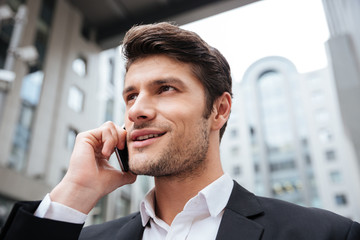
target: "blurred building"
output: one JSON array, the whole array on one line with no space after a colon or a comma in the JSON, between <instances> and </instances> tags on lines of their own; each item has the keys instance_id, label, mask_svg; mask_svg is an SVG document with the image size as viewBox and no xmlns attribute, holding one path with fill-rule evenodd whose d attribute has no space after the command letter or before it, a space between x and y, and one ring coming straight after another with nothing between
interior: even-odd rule
<instances>
[{"instance_id":1,"label":"blurred building","mask_svg":"<svg viewBox=\"0 0 360 240\"><path fill-rule=\"evenodd\" d=\"M231 174L239 182L259 195L273 197L307 206L324 208L356 220L360 220L360 210L358 205L360 201L359 174L354 147L346 134L339 109L335 85L329 68L305 74L299 74L293 64L287 59L280 57L266 57L256 62L248 68L241 83L235 83L234 90L235 97L228 129L224 136L221 146L222 159L225 170ZM348 188L351 184L355 188Z\"/></svg>"},{"instance_id":2,"label":"blurred building","mask_svg":"<svg viewBox=\"0 0 360 240\"><path fill-rule=\"evenodd\" d=\"M121 104L122 74L123 60L119 58L118 49L113 49L101 55L102 50L84 34L82 15L66 1L32 0L29 4L23 5L24 1L12 0L6 4L15 15L21 9L26 9L22 19L1 21L1 30L0 69L6 68L17 74L11 85L1 87L0 140L0 218L2 222L7 215L13 203L20 200L40 200L60 181L66 172L77 133L94 128L109 120L122 124L124 108ZM124 215L138 208L139 200L148 189L146 178L133 185L124 187L101 200L91 213L87 223L96 223ZM17 36L18 46L34 46L39 56L30 62L22 60L6 50L11 46L19 21L25 25ZM101 73L99 67L102 63L104 69ZM116 159L110 160L117 166Z\"/></svg>"},{"instance_id":3,"label":"blurred building","mask_svg":"<svg viewBox=\"0 0 360 240\"><path fill-rule=\"evenodd\" d=\"M330 33L330 37L326 44L328 54L333 75L335 80L337 93L339 101L340 109L344 123L347 135L351 140L356 152L358 160L357 167L360 170L360 111L357 111L356 104L360 102L360 32L358 26L360 19L360 2L352 0L323 0L324 8Z\"/></svg>"}]
</instances>

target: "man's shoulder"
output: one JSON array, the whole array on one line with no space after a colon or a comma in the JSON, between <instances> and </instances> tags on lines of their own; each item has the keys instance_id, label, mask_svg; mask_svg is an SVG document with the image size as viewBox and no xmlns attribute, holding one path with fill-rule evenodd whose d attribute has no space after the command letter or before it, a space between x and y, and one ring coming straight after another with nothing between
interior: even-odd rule
<instances>
[{"instance_id":1,"label":"man's shoulder","mask_svg":"<svg viewBox=\"0 0 360 240\"><path fill-rule=\"evenodd\" d=\"M246 217L264 231L263 234L264 239L292 239L292 236L297 236L297 239L360 239L360 224L347 218L326 210L315 208L311 208L298 205L277 199L257 196L242 187L236 183L228 204L227 209Z\"/></svg>"},{"instance_id":2,"label":"man's shoulder","mask_svg":"<svg viewBox=\"0 0 360 240\"><path fill-rule=\"evenodd\" d=\"M295 220L295 219L303 221L303 220L316 221L319 219L324 220L331 222L344 222L348 223L353 221L347 218L330 211L323 209L303 206L277 199L271 198L261 197L257 196L258 201L263 208L265 213L271 215L276 216L276 218L280 218L291 219Z\"/></svg>"},{"instance_id":3,"label":"man's shoulder","mask_svg":"<svg viewBox=\"0 0 360 240\"><path fill-rule=\"evenodd\" d=\"M293 233L311 237L316 236L320 239L328 239L322 236L337 236L342 237L354 234L357 236L360 234L360 225L357 223L345 217L324 209L305 207L277 199L261 197L256 197L263 208L263 215L259 217L256 221L266 226L265 229L277 229L289 233ZM358 238L349 238L353 240Z\"/></svg>"},{"instance_id":4,"label":"man's shoulder","mask_svg":"<svg viewBox=\"0 0 360 240\"><path fill-rule=\"evenodd\" d=\"M136 212L124 217L119 218L114 220L105 222L100 224L91 225L83 228L83 229L80 235L80 239L111 239L120 232L122 228L132 221L140 221L140 225L141 223L140 216L140 212Z\"/></svg>"},{"instance_id":5,"label":"man's shoulder","mask_svg":"<svg viewBox=\"0 0 360 240\"><path fill-rule=\"evenodd\" d=\"M281 221L288 222L291 224L294 222L308 220L308 222L312 222L320 220L331 222L344 222L348 224L352 222L351 220L347 218L326 210L322 209L303 206L299 205L289 202L274 198L271 198L260 196L255 195L247 190L237 183L235 181L233 192L229 202L228 207L231 205L230 208L238 210L241 213L246 213L246 215L251 216L269 219L272 221ZM242 209L250 208L253 209L252 212L246 211Z\"/></svg>"}]
</instances>

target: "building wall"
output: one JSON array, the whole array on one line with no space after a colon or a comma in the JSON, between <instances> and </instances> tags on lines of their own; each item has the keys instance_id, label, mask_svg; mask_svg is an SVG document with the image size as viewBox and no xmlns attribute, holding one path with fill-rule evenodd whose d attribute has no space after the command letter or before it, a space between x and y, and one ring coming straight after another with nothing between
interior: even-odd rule
<instances>
[{"instance_id":1,"label":"building wall","mask_svg":"<svg viewBox=\"0 0 360 240\"><path fill-rule=\"evenodd\" d=\"M359 220L358 196L360 192L359 183L359 173L356 167L357 160L351 140L347 136L339 108L334 81L329 68L324 69L300 75L290 61L277 57L267 57L256 62L250 66L241 83L234 82L234 99L228 127L221 145L221 155L224 169L238 181L250 190L259 195L277 198L307 206L324 208L353 219ZM269 145L264 127L264 111L259 94L256 89L263 73L275 70L285 75L284 89L287 93L288 110L292 108L289 119L289 123L283 125L283 128L269 137L275 139L285 131L292 131L295 163L293 167L274 170L274 164L281 163L282 154L270 156L268 150ZM241 151L233 151L235 146ZM293 126L287 130L286 125ZM273 101L269 98L265 102ZM236 168L240 166L240 173Z\"/></svg>"},{"instance_id":2,"label":"building wall","mask_svg":"<svg viewBox=\"0 0 360 240\"><path fill-rule=\"evenodd\" d=\"M339 101L340 108L342 119L346 129L346 133L354 146L356 155L358 159L356 168L360 171L360 129L359 124L360 118L360 114L355 103L360 102L360 70L359 66L360 60L360 32L358 27L360 6L360 1L346 0L339 1L333 0L323 0L324 8L330 32L330 37L326 44L327 52L336 86L336 90Z\"/></svg>"},{"instance_id":3,"label":"building wall","mask_svg":"<svg viewBox=\"0 0 360 240\"><path fill-rule=\"evenodd\" d=\"M16 79L11 89L8 93L0 126L0 220L6 216L14 202L20 200L40 200L60 181L67 170L73 146L75 134L84 131L95 128L109 120L122 125L124 116L124 108L121 91L123 87L124 63L118 49L112 49L102 54L99 47L90 39L84 38L81 33L83 21L80 13L66 1L56 1L48 37L46 53L42 70L44 74L42 82L40 99L35 109L30 134L29 148L26 154L24 167L10 168L9 161L13 145L13 141L21 113L21 95L23 80L30 68L24 63L18 60L15 65ZM140 179L135 184L123 187L103 198L91 212L86 224L100 223L106 220L111 220L137 210L142 197L152 185L149 179L145 177ZM21 43L26 46L34 43L39 26L38 19L44 1L38 0L27 1L28 13L28 19ZM83 94L83 100L81 105L76 97L69 101L74 86ZM112 156L110 161L115 167L119 167L116 157ZM80 59L84 61L75 69L73 64Z\"/></svg>"},{"instance_id":4,"label":"building wall","mask_svg":"<svg viewBox=\"0 0 360 240\"><path fill-rule=\"evenodd\" d=\"M42 130L51 135L52 139L51 145L48 154L48 159L51 159L47 167L46 172L48 173L46 177L48 182L54 185L62 178L63 171L67 169L68 164L72 150L66 145L68 129L72 128L80 132L94 128L99 125L99 105L100 107L98 92L99 87L98 74L98 55L100 51L95 45L82 38L80 34L81 28L81 15L68 5L64 1L59 1L58 15L59 19L58 26L62 24L67 25L66 29L59 29L59 33L54 25L53 40L53 47L58 48L57 39L62 35L66 36L63 42L63 49L59 49L64 54L61 59L62 63L60 63L61 69L56 74L59 78L59 85L55 88L59 95L55 93L51 96L56 96L57 100L52 107L54 111L55 116L48 129ZM70 108L68 102L71 87L74 86L84 93L83 104L81 110L77 112ZM72 63L80 56L86 61L86 72L85 76L80 76L73 71ZM67 24L63 22L64 15L69 15L65 18L68 20ZM42 115L46 118L45 110ZM42 148L38 145L36 149ZM42 123L38 123L40 127Z\"/></svg>"},{"instance_id":5,"label":"building wall","mask_svg":"<svg viewBox=\"0 0 360 240\"><path fill-rule=\"evenodd\" d=\"M324 69L303 75L304 98L307 108L308 115L312 116L307 119L310 127L311 141L311 148L314 155L313 164L321 202L320 206L350 218L359 219L359 210L357 206L359 191L359 173L356 166L357 160L353 145L346 133L346 129L342 120L334 81L332 77L330 69ZM346 202L340 202L343 196Z\"/></svg>"},{"instance_id":6,"label":"building wall","mask_svg":"<svg viewBox=\"0 0 360 240\"><path fill-rule=\"evenodd\" d=\"M6 168L11 152L14 134L20 113L21 100L20 96L22 84L22 81L28 70L27 64L17 60L13 70L16 72L16 78L9 92L8 92L4 108L4 112L0 127L0 137L1 141L0 148L0 161L1 171L7 176L6 183L2 181L3 185L0 192L15 199L37 198L38 194L41 194L45 192L49 189L46 183L41 183L37 189L32 192L30 190L26 191L16 190L19 189L29 189L28 186L33 186L35 179L28 177L25 170L21 173L14 172ZM28 17L27 26L24 31L22 41L21 40L22 45L32 45L35 37L36 24L41 5L41 1L32 1L32 4L28 6Z\"/></svg>"}]
</instances>

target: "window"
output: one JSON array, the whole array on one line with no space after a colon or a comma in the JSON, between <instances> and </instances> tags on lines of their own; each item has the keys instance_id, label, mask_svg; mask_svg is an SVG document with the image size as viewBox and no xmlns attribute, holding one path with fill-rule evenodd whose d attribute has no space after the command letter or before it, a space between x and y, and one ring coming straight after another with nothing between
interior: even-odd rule
<instances>
[{"instance_id":1,"label":"window","mask_svg":"<svg viewBox=\"0 0 360 240\"><path fill-rule=\"evenodd\" d=\"M73 149L78 131L72 128L69 128L67 133L67 137L66 142L67 149L72 150L73 150Z\"/></svg>"},{"instance_id":2,"label":"window","mask_svg":"<svg viewBox=\"0 0 360 240\"><path fill-rule=\"evenodd\" d=\"M324 93L320 90L316 90L311 93L311 97L312 103L316 104L317 105L323 104L325 102L325 98Z\"/></svg>"},{"instance_id":3,"label":"window","mask_svg":"<svg viewBox=\"0 0 360 240\"><path fill-rule=\"evenodd\" d=\"M11 153L8 162L9 167L16 170L20 172L26 167L27 159L27 153L29 148L29 144L31 137L31 130L33 123L35 110L34 106L33 106L26 101L23 101L21 106L20 115L16 128L13 140Z\"/></svg>"},{"instance_id":4,"label":"window","mask_svg":"<svg viewBox=\"0 0 360 240\"><path fill-rule=\"evenodd\" d=\"M116 206L114 215L116 218L127 215L130 213L131 206L131 202L130 198L126 195L121 194L120 198L116 202Z\"/></svg>"},{"instance_id":5,"label":"window","mask_svg":"<svg viewBox=\"0 0 360 240\"><path fill-rule=\"evenodd\" d=\"M334 150L327 150L325 153L326 159L331 161L336 159L336 154Z\"/></svg>"},{"instance_id":6,"label":"window","mask_svg":"<svg viewBox=\"0 0 360 240\"><path fill-rule=\"evenodd\" d=\"M238 132L237 129L233 128L232 130L231 128L230 134L232 138L234 138L238 136Z\"/></svg>"},{"instance_id":7,"label":"window","mask_svg":"<svg viewBox=\"0 0 360 240\"><path fill-rule=\"evenodd\" d=\"M345 195L343 194L337 194L335 197L335 201L337 205L342 206L347 205L347 199Z\"/></svg>"},{"instance_id":8,"label":"window","mask_svg":"<svg viewBox=\"0 0 360 240\"><path fill-rule=\"evenodd\" d=\"M319 76L312 76L308 79L308 83L310 87L310 88L317 89L322 88L322 84L321 77Z\"/></svg>"},{"instance_id":9,"label":"window","mask_svg":"<svg viewBox=\"0 0 360 240\"><path fill-rule=\"evenodd\" d=\"M254 169L255 173L259 173L260 171L260 165L257 163L254 164Z\"/></svg>"},{"instance_id":10,"label":"window","mask_svg":"<svg viewBox=\"0 0 360 240\"><path fill-rule=\"evenodd\" d=\"M40 99L43 81L44 77L44 73L41 71L34 68L31 70L35 72L31 72L24 77L21 89L21 94L20 92L21 98L22 100L27 102L35 106L38 105Z\"/></svg>"},{"instance_id":11,"label":"window","mask_svg":"<svg viewBox=\"0 0 360 240\"><path fill-rule=\"evenodd\" d=\"M83 57L78 57L73 61L72 66L73 71L79 75L81 77L85 77L87 73L87 62L85 58Z\"/></svg>"},{"instance_id":12,"label":"window","mask_svg":"<svg viewBox=\"0 0 360 240\"><path fill-rule=\"evenodd\" d=\"M93 219L93 223L95 224L99 224L105 222L106 218L107 199L107 197L106 196L99 200L95 206L92 211L93 213L92 217Z\"/></svg>"},{"instance_id":13,"label":"window","mask_svg":"<svg viewBox=\"0 0 360 240\"><path fill-rule=\"evenodd\" d=\"M263 73L258 79L258 89L260 108L261 114L260 112L261 119L259 119L263 127L264 139L265 142L270 149L280 149L282 152L289 151L293 146L294 137L291 129L291 114L289 106L289 101L287 92L292 90L288 88L286 82L287 80L283 73L271 70ZM273 155L278 153L274 151Z\"/></svg>"},{"instance_id":14,"label":"window","mask_svg":"<svg viewBox=\"0 0 360 240\"><path fill-rule=\"evenodd\" d=\"M68 106L76 112L80 112L83 110L84 94L79 88L75 86L71 86L69 90L68 102Z\"/></svg>"},{"instance_id":15,"label":"window","mask_svg":"<svg viewBox=\"0 0 360 240\"><path fill-rule=\"evenodd\" d=\"M329 122L330 118L329 114L326 110L322 109L320 110L318 110L315 114L315 118L318 123L324 123Z\"/></svg>"},{"instance_id":16,"label":"window","mask_svg":"<svg viewBox=\"0 0 360 240\"><path fill-rule=\"evenodd\" d=\"M296 165L294 160L292 159L288 159L290 160L275 163L271 163L270 166L270 171L273 172L287 170L296 168Z\"/></svg>"},{"instance_id":17,"label":"window","mask_svg":"<svg viewBox=\"0 0 360 240\"><path fill-rule=\"evenodd\" d=\"M8 161L8 165L9 167L18 171L22 171L26 167L27 161L27 157L32 134L32 129L36 111L36 108L39 102L41 93L41 88L44 74L36 68L31 68L30 73L26 75L23 79L21 90L21 104L20 113L13 140L11 154Z\"/></svg>"},{"instance_id":18,"label":"window","mask_svg":"<svg viewBox=\"0 0 360 240\"><path fill-rule=\"evenodd\" d=\"M311 156L310 157L309 153L306 153L304 156L305 161L307 165L311 165L312 161Z\"/></svg>"},{"instance_id":19,"label":"window","mask_svg":"<svg viewBox=\"0 0 360 240\"><path fill-rule=\"evenodd\" d=\"M256 145L256 131L254 127L250 126L249 130L251 143L252 145Z\"/></svg>"},{"instance_id":20,"label":"window","mask_svg":"<svg viewBox=\"0 0 360 240\"><path fill-rule=\"evenodd\" d=\"M231 148L231 154L234 156L238 156L239 154L239 147L237 146L235 146Z\"/></svg>"},{"instance_id":21,"label":"window","mask_svg":"<svg viewBox=\"0 0 360 240\"><path fill-rule=\"evenodd\" d=\"M320 129L319 134L319 138L322 143L327 143L332 141L333 137L332 132L331 134L330 130L323 128L324 129Z\"/></svg>"},{"instance_id":22,"label":"window","mask_svg":"<svg viewBox=\"0 0 360 240\"><path fill-rule=\"evenodd\" d=\"M114 57L111 57L109 60L109 82L113 85L114 85L114 81L115 65L115 61Z\"/></svg>"},{"instance_id":23,"label":"window","mask_svg":"<svg viewBox=\"0 0 360 240\"><path fill-rule=\"evenodd\" d=\"M338 171L333 171L331 172L330 173L330 178L332 183L341 183L342 181L342 176L340 172Z\"/></svg>"},{"instance_id":24,"label":"window","mask_svg":"<svg viewBox=\"0 0 360 240\"><path fill-rule=\"evenodd\" d=\"M106 121L113 121L114 115L114 100L115 99L109 98L106 103L105 122Z\"/></svg>"},{"instance_id":25,"label":"window","mask_svg":"<svg viewBox=\"0 0 360 240\"><path fill-rule=\"evenodd\" d=\"M239 166L234 166L233 169L233 176L239 176L241 173L241 167Z\"/></svg>"}]
</instances>

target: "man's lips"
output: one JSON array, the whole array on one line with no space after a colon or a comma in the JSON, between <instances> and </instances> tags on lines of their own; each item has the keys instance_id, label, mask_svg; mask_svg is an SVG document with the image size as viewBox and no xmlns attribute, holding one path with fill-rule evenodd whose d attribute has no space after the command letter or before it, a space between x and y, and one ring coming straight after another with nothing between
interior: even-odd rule
<instances>
[{"instance_id":1,"label":"man's lips","mask_svg":"<svg viewBox=\"0 0 360 240\"><path fill-rule=\"evenodd\" d=\"M161 136L165 134L167 132L165 131L156 130L146 129L143 129L139 130L135 130L130 133L130 138L132 142L144 141L150 139L156 138Z\"/></svg>"},{"instance_id":2,"label":"man's lips","mask_svg":"<svg viewBox=\"0 0 360 240\"><path fill-rule=\"evenodd\" d=\"M146 140L150 138L155 138L163 135L160 134L150 134L146 135L140 136L136 138L136 141L141 141Z\"/></svg>"}]
</instances>

